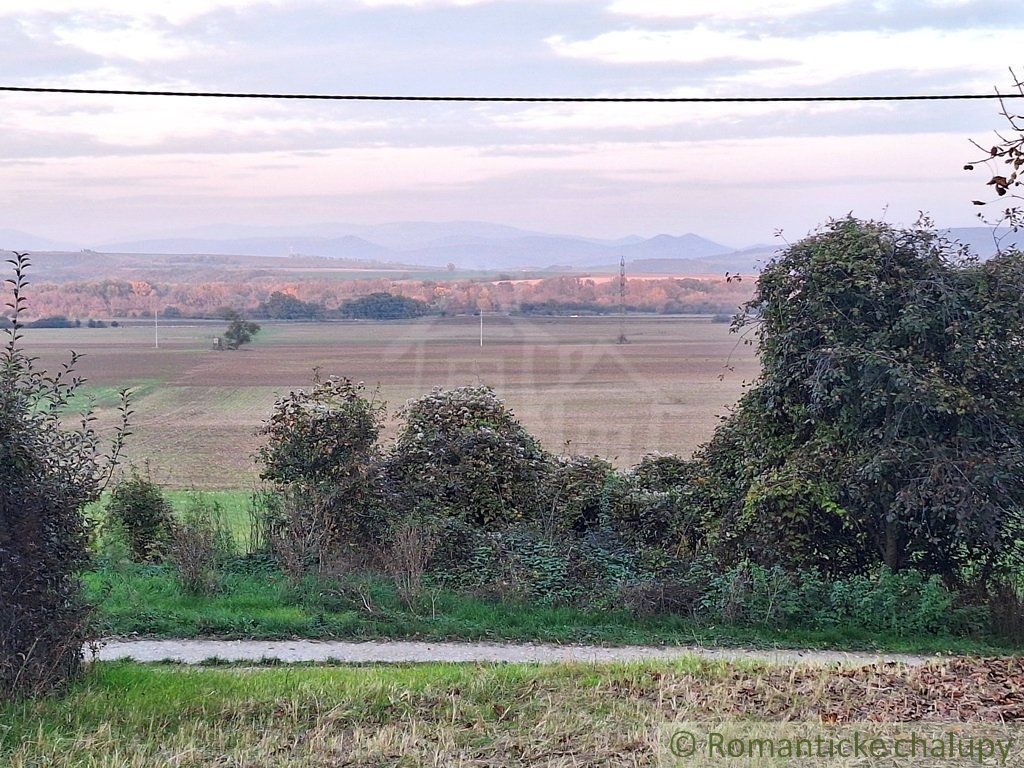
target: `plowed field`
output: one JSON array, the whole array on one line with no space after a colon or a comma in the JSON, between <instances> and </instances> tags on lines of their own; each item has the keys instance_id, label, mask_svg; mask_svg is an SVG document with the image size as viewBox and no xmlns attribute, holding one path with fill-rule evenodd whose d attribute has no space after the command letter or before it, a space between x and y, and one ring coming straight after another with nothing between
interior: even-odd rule
<instances>
[{"instance_id":1,"label":"plowed field","mask_svg":"<svg viewBox=\"0 0 1024 768\"><path fill-rule=\"evenodd\" d=\"M705 318L627 318L628 345L617 345L618 318L486 318L482 348L477 318L435 318L406 322L365 323L267 324L252 345L235 352L214 352L211 338L223 330L222 324L185 323L160 328L160 348L154 348L152 326L138 325L118 328L27 331L26 345L44 367L54 370L69 348L85 354L78 369L89 380L79 401L93 397L103 424L113 419L117 387L137 386L129 457L135 462L149 461L155 478L173 488L248 488L257 474L251 457L260 439L253 433L271 409L276 394L310 384L314 374L347 376L379 388L392 413L407 400L435 388L482 383L494 387L528 428L552 451L600 455L626 466L652 451L688 454L710 437L719 415L724 414L758 370L753 348L742 343L726 324L713 324Z\"/></svg>"}]
</instances>

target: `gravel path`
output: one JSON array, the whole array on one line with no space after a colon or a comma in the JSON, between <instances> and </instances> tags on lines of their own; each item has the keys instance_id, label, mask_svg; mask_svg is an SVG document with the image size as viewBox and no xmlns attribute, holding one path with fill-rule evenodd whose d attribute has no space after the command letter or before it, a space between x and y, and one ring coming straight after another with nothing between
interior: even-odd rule
<instances>
[{"instance_id":1,"label":"gravel path","mask_svg":"<svg viewBox=\"0 0 1024 768\"><path fill-rule=\"evenodd\" d=\"M670 660L693 656L710 659L761 661L774 664L832 664L861 665L879 662L895 662L911 665L920 665L936 657L916 655L804 650L759 650L710 648L695 646L643 646L609 647L570 645L384 641L356 642L300 640L283 641L183 640L132 640L112 639L104 642L96 655L99 660L129 659L142 662L173 661L194 665L212 659L229 661L334 662L346 663L507 662L511 663L620 662L647 660Z\"/></svg>"}]
</instances>

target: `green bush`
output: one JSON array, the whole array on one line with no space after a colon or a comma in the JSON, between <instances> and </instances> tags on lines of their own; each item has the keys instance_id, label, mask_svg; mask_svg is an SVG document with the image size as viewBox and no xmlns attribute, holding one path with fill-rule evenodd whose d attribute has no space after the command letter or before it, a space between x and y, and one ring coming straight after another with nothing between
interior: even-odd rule
<instances>
[{"instance_id":1,"label":"green bush","mask_svg":"<svg viewBox=\"0 0 1024 768\"><path fill-rule=\"evenodd\" d=\"M489 387L464 387L446 391L437 388L430 394L408 403L400 412L404 422L393 450L386 459L385 469L391 504L407 514L416 511L421 517L457 518L475 529L498 530L520 522L537 520L543 507L544 480L550 466L548 456Z\"/></svg>"},{"instance_id":2,"label":"green bush","mask_svg":"<svg viewBox=\"0 0 1024 768\"><path fill-rule=\"evenodd\" d=\"M695 561L682 581L690 585L705 584L695 614L703 620L781 629L786 628L825 629L838 627L902 637L918 635L959 634L983 630L987 620L986 611L979 606L959 606L957 594L948 590L937 576L929 576L914 570L893 572L883 567L871 575L856 575L831 581L815 570L788 572L776 565L766 566L745 560L724 569L709 561Z\"/></svg>"},{"instance_id":3,"label":"green bush","mask_svg":"<svg viewBox=\"0 0 1024 768\"><path fill-rule=\"evenodd\" d=\"M675 561L692 557L702 549L706 536L701 507L695 499L696 490L690 478L691 469L689 463L672 456L649 456L629 471L612 475L605 484L602 495L601 528L619 536L645 558L651 566L668 567Z\"/></svg>"},{"instance_id":4,"label":"green bush","mask_svg":"<svg viewBox=\"0 0 1024 768\"><path fill-rule=\"evenodd\" d=\"M168 554L168 560L175 570L179 582L183 590L189 595L209 595L218 589L220 569L235 552L234 541L218 504L197 493L193 493L180 519L174 522Z\"/></svg>"},{"instance_id":5,"label":"green bush","mask_svg":"<svg viewBox=\"0 0 1024 768\"><path fill-rule=\"evenodd\" d=\"M955 633L979 629L984 622L980 609L962 609L956 607L956 594L948 590L937 575L927 576L915 570L892 571L883 567L873 576L855 576L833 583L830 587L827 603L816 613L817 625L822 626L841 626L853 624L868 630L903 636L919 634Z\"/></svg>"},{"instance_id":6,"label":"green bush","mask_svg":"<svg viewBox=\"0 0 1024 768\"><path fill-rule=\"evenodd\" d=\"M693 462L671 454L648 454L633 468L633 474L636 478L639 485L645 489L664 492L671 491L681 492L692 483L696 467Z\"/></svg>"},{"instance_id":7,"label":"green bush","mask_svg":"<svg viewBox=\"0 0 1024 768\"><path fill-rule=\"evenodd\" d=\"M637 578L637 565L633 556L617 539L597 533L579 537L553 537L535 528L521 526L502 531L491 531L478 534L458 572L449 571L448 580L458 586L498 598L552 605L570 605L607 608L615 606L617 593L621 585Z\"/></svg>"},{"instance_id":8,"label":"green bush","mask_svg":"<svg viewBox=\"0 0 1024 768\"><path fill-rule=\"evenodd\" d=\"M705 616L731 624L754 625L776 628L806 625L813 621L814 608L820 605L815 594L821 583L813 572L795 575L788 573L777 566L766 567L749 561L742 562L723 571L709 574L706 591L701 601L701 609Z\"/></svg>"},{"instance_id":9,"label":"green bush","mask_svg":"<svg viewBox=\"0 0 1024 768\"><path fill-rule=\"evenodd\" d=\"M133 560L137 562L157 562L163 559L171 542L174 520L173 507L164 497L159 486L149 477L140 473L137 468L132 468L130 475L116 484L112 490L105 506L106 515L112 525L117 526L125 537Z\"/></svg>"},{"instance_id":10,"label":"green bush","mask_svg":"<svg viewBox=\"0 0 1024 768\"><path fill-rule=\"evenodd\" d=\"M90 532L90 547L94 564L99 568L117 570L132 562L132 551L128 541L128 537L121 522L106 517L91 527Z\"/></svg>"},{"instance_id":11,"label":"green bush","mask_svg":"<svg viewBox=\"0 0 1024 768\"><path fill-rule=\"evenodd\" d=\"M275 402L271 417L261 426L260 434L267 438L267 443L258 450L258 457L263 466L261 477L280 484L301 482L343 484L352 477L360 474L373 456L384 418L385 404L378 400L374 392L367 398L365 384L334 377L316 384L309 390L292 391Z\"/></svg>"},{"instance_id":12,"label":"green bush","mask_svg":"<svg viewBox=\"0 0 1024 768\"><path fill-rule=\"evenodd\" d=\"M697 458L696 482L705 495L705 518L714 522L716 552L723 560L744 558L790 570L815 567L835 578L867 572L885 565L895 572L911 568L966 586L969 573L984 590L1022 570L1021 552L1014 550L1024 513L1024 254L1010 250L982 262L927 228L902 229L849 217L832 223L777 255L760 274L754 294L735 323L736 330L750 326L763 371Z\"/></svg>"},{"instance_id":13,"label":"green bush","mask_svg":"<svg viewBox=\"0 0 1024 768\"><path fill-rule=\"evenodd\" d=\"M268 439L257 455L263 466L262 478L272 482L280 490L291 488L294 499L307 498L311 507L317 507L318 523L328 527L332 538L330 544L339 548L358 549L379 542L388 526L377 485L378 459L377 443L385 414L385 405L373 394L367 397L364 385L344 378L332 378L314 385L313 389L294 391L276 401L272 414L259 431Z\"/></svg>"},{"instance_id":14,"label":"green bush","mask_svg":"<svg viewBox=\"0 0 1024 768\"><path fill-rule=\"evenodd\" d=\"M597 527L599 521L605 485L615 471L610 463L597 457L567 457L561 456L553 459L543 487L543 506L541 512L541 523L550 533L571 532L579 534Z\"/></svg>"}]
</instances>

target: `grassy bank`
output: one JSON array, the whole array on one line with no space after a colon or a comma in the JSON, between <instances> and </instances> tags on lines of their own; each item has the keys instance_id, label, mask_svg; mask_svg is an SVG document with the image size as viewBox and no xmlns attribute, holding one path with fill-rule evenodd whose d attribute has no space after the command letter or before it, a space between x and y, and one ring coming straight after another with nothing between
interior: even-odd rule
<instances>
[{"instance_id":1,"label":"grassy bank","mask_svg":"<svg viewBox=\"0 0 1024 768\"><path fill-rule=\"evenodd\" d=\"M612 610L498 599L428 584L413 609L400 600L391 581L379 575L351 574L337 582L289 584L278 566L258 558L240 557L249 548L251 493L243 491L197 492L204 504L214 505L235 539L235 552L220 574L218 592L209 596L191 596L181 588L170 565L140 565L119 561L117 565L101 565L84 576L87 597L96 607L96 630L105 636L198 637L271 639L303 638L531 641L620 645L637 644L692 644L935 653L1004 654L1022 649L1009 640L957 631L952 620L945 636L910 630L895 606L890 632L845 621L826 628L772 628L755 613L747 622L729 624L704 615L698 620L685 613L635 614L611 600ZM194 501L197 491L165 491L165 496L180 514ZM94 519L102 517L102 501L90 511Z\"/></svg>"},{"instance_id":2,"label":"grassy bank","mask_svg":"<svg viewBox=\"0 0 1024 768\"><path fill-rule=\"evenodd\" d=\"M318 638L400 638L467 640L540 641L557 643L750 645L764 647L833 648L852 650L993 654L1011 653L1015 648L992 638L887 635L850 628L817 631L775 630L762 627L699 625L677 614L641 618L622 610L598 611L486 599L434 588L412 612L399 600L392 585L385 580L365 578L338 590L290 587L276 570L235 570L224 574L221 593L206 597L186 596L166 567L153 566L91 572L85 578L88 598L97 606L97 627L105 635L282 639L293 637Z\"/></svg>"},{"instance_id":3,"label":"grassy bank","mask_svg":"<svg viewBox=\"0 0 1024 768\"><path fill-rule=\"evenodd\" d=\"M63 697L0 708L0 762L13 768L91 766L274 766L485 765L494 767L536 765L664 765L671 723L739 718L745 724L789 720L846 724L869 721L1014 722L1024 718L1024 694L1012 682L1024 672L1019 662L961 662L921 669L874 667L852 672L821 668L777 668L691 661L668 664L545 667L508 665L335 668L203 669L101 663Z\"/></svg>"}]
</instances>

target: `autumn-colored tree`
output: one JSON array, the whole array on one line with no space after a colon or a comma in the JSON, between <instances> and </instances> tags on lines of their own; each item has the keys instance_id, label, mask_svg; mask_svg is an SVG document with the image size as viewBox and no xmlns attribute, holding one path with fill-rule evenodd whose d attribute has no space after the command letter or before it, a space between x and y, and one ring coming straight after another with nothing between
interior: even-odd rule
<instances>
[{"instance_id":1,"label":"autumn-colored tree","mask_svg":"<svg viewBox=\"0 0 1024 768\"><path fill-rule=\"evenodd\" d=\"M227 307L236 307L235 313L283 319L379 315L378 309L388 309L373 294L402 298L405 304L389 300L399 311L386 313L393 318L436 312L446 314L477 313L482 300L491 312L515 312L532 305L546 312L574 311L615 312L618 306L617 282L607 279L576 277L518 281L502 280L493 283L470 281L357 280L340 281L311 278L287 284L262 278L212 282L151 283L152 295L139 295L129 281L110 280L38 283L34 286L33 316L62 316L78 318L151 317L155 295L164 307L175 307L183 316L222 318ZM678 312L704 314L732 313L752 294L753 282L731 283L723 279L667 278L630 279L627 301L630 307L645 312Z\"/></svg>"}]
</instances>

